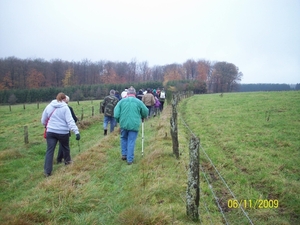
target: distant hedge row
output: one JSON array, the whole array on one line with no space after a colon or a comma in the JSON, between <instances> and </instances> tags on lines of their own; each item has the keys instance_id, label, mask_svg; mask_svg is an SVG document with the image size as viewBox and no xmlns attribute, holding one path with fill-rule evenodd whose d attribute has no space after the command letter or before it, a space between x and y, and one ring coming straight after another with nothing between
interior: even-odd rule
<instances>
[{"instance_id":1,"label":"distant hedge row","mask_svg":"<svg viewBox=\"0 0 300 225\"><path fill-rule=\"evenodd\" d=\"M0 104L30 103L39 102L47 102L53 100L59 92L63 92L68 95L71 99L71 101L76 101L92 99L102 99L110 93L108 92L112 89L122 92L126 88L132 85L137 89L146 88L162 88L163 86L162 82L156 82L151 82L131 84L105 84L73 86L63 87L55 87L36 89L26 89L6 90L0 91ZM207 93L207 86L205 82L196 81L190 80L178 80L174 81L169 81L166 85L165 89L172 92L181 91L192 91L196 94L202 94ZM300 83L293 86L286 84L237 84L237 92L267 91L279 91L300 90Z\"/></svg>"},{"instance_id":2,"label":"distant hedge row","mask_svg":"<svg viewBox=\"0 0 300 225\"><path fill-rule=\"evenodd\" d=\"M70 97L71 101L75 101L93 99L102 99L110 93L108 92L112 89L122 92L126 88L132 85L137 89L144 88L153 88L162 87L162 82L146 82L148 83L124 84L113 84L91 85L74 86L64 87L56 87L36 89L24 89L8 90L0 91L0 104L28 103L41 102L47 102L52 100L56 98L56 96L59 92L63 92Z\"/></svg>"},{"instance_id":3,"label":"distant hedge row","mask_svg":"<svg viewBox=\"0 0 300 225\"><path fill-rule=\"evenodd\" d=\"M241 92L246 92L263 91L286 91L293 90L296 88L292 88L290 85L286 84L240 84L238 89L240 93ZM297 85L296 86L297 88Z\"/></svg>"}]
</instances>

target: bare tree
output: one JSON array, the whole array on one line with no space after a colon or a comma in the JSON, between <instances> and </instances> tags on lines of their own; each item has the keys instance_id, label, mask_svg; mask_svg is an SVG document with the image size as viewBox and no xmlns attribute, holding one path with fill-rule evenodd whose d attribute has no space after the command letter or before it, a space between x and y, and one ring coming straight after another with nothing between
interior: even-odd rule
<instances>
[{"instance_id":1,"label":"bare tree","mask_svg":"<svg viewBox=\"0 0 300 225\"><path fill-rule=\"evenodd\" d=\"M193 61L195 60L190 59L186 61L183 65L184 68L186 72L186 76L185 79L192 80L194 80L196 78L197 74L197 62Z\"/></svg>"},{"instance_id":2,"label":"bare tree","mask_svg":"<svg viewBox=\"0 0 300 225\"><path fill-rule=\"evenodd\" d=\"M145 82L146 81L152 80L151 74L151 70L148 65L148 62L147 61L143 61L145 62L138 63L137 68L138 66L138 70L137 72L139 77L140 77L139 81Z\"/></svg>"},{"instance_id":3,"label":"bare tree","mask_svg":"<svg viewBox=\"0 0 300 225\"><path fill-rule=\"evenodd\" d=\"M236 83L240 81L243 75L235 65L231 63L223 62L218 62L213 66L213 70L210 78L210 82L212 83L214 92L229 92L233 91Z\"/></svg>"}]
</instances>

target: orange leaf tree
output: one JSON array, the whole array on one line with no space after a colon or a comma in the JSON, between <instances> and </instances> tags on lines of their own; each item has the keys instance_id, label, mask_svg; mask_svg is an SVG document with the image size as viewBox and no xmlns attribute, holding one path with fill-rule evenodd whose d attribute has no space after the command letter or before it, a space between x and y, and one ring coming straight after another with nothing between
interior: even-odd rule
<instances>
[{"instance_id":1,"label":"orange leaf tree","mask_svg":"<svg viewBox=\"0 0 300 225\"><path fill-rule=\"evenodd\" d=\"M43 74L35 69L30 69L29 74L29 76L27 76L26 83L28 88L35 88L44 87L45 85L45 78Z\"/></svg>"}]
</instances>

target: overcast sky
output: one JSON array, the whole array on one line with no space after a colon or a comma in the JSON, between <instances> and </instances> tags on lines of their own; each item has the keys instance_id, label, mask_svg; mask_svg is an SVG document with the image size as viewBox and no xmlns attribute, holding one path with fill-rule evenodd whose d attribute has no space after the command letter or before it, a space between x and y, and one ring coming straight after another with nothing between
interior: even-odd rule
<instances>
[{"instance_id":1,"label":"overcast sky","mask_svg":"<svg viewBox=\"0 0 300 225\"><path fill-rule=\"evenodd\" d=\"M32 58L41 58L46 60L59 59L70 61L79 61L86 59L96 62L102 60L131 62L134 58L137 62L147 61L149 66L182 63L189 59L197 60L202 59L212 61L224 61L235 64L244 75L241 83L284 83L291 84L300 83L300 0L153 0L149 1L137 0L11 0L0 0L0 59L12 56L23 59Z\"/></svg>"}]
</instances>

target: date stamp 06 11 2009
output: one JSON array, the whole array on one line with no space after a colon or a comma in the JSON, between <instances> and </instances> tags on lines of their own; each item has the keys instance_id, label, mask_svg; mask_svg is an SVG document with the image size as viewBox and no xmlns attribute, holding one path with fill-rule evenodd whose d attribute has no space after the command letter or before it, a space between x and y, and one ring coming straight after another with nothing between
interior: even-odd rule
<instances>
[{"instance_id":1,"label":"date stamp 06 11 2009","mask_svg":"<svg viewBox=\"0 0 300 225\"><path fill-rule=\"evenodd\" d=\"M248 199L238 200L240 201L233 199L229 199L227 202L228 209L229 208L237 208L242 207L246 209L257 209L278 208L279 206L279 201L270 199L271 200L263 199L258 199L254 200Z\"/></svg>"}]
</instances>

